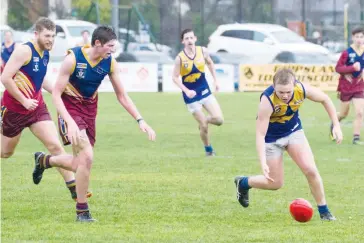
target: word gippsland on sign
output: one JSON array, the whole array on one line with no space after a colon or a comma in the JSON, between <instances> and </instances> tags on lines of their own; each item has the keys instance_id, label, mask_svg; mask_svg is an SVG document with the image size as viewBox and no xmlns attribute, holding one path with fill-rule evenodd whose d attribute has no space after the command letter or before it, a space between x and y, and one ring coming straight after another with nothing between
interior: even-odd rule
<instances>
[{"instance_id":1,"label":"word gippsland on sign","mask_svg":"<svg viewBox=\"0 0 364 243\"><path fill-rule=\"evenodd\" d=\"M324 91L336 91L338 83L339 75L335 71L335 65L308 65L286 64L267 64L265 65L240 65L240 74L239 91L262 91L268 87L273 84L273 77L277 70L284 68L290 68L296 75L297 80L304 83L308 83L313 86L317 87Z\"/></svg>"}]
</instances>

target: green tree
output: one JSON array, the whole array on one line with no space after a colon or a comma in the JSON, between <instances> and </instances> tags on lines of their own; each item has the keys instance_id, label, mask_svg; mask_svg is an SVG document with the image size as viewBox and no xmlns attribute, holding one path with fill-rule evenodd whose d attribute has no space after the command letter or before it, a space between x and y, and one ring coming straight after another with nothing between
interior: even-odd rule
<instances>
[{"instance_id":1,"label":"green tree","mask_svg":"<svg viewBox=\"0 0 364 243\"><path fill-rule=\"evenodd\" d=\"M41 16L48 16L48 2L45 0L40 0L32 2L28 1L14 0L9 2L8 17L8 21L9 25L16 29L20 29L22 30L27 29L32 26L33 23Z\"/></svg>"},{"instance_id":2,"label":"green tree","mask_svg":"<svg viewBox=\"0 0 364 243\"><path fill-rule=\"evenodd\" d=\"M8 23L12 28L21 30L29 28L32 24L29 20L28 14L24 6L20 4L16 1L9 1L9 5L8 14L7 19L8 17Z\"/></svg>"},{"instance_id":3,"label":"green tree","mask_svg":"<svg viewBox=\"0 0 364 243\"><path fill-rule=\"evenodd\" d=\"M77 17L86 21L89 21L95 23L97 22L96 9L94 8L92 13L86 16L90 9L94 3L97 3L99 7L100 18L100 22L103 24L108 24L110 23L111 15L111 9L110 0L100 0L96 1L84 0L73 0L72 3L72 8L77 10Z\"/></svg>"},{"instance_id":4,"label":"green tree","mask_svg":"<svg viewBox=\"0 0 364 243\"><path fill-rule=\"evenodd\" d=\"M101 24L111 24L111 18L112 8L110 0L96 0L92 1L88 0L72 0L72 7L77 10L77 14L78 18L95 23L97 22L96 10L97 9L93 8L91 14L87 14L92 6L93 3L97 3L99 7L100 19ZM158 34L160 30L159 9L158 2L154 0L119 0L119 6L130 6L133 4L135 4L145 20L150 26L150 29L155 37L160 36L156 34ZM119 8L119 26L125 28L127 27L127 17L128 11L124 8ZM131 29L138 30L138 26L139 20L135 12L133 12L131 22Z\"/></svg>"}]
</instances>

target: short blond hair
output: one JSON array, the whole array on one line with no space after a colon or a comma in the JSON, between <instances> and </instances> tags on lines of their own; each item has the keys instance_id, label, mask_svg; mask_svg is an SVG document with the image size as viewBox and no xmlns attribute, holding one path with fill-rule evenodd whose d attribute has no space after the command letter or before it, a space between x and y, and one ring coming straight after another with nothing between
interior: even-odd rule
<instances>
[{"instance_id":1,"label":"short blond hair","mask_svg":"<svg viewBox=\"0 0 364 243\"><path fill-rule=\"evenodd\" d=\"M277 84L286 85L295 81L295 75L293 71L291 69L287 68L283 68L279 70L275 73L275 74L273 78L273 84L275 85Z\"/></svg>"},{"instance_id":2,"label":"short blond hair","mask_svg":"<svg viewBox=\"0 0 364 243\"><path fill-rule=\"evenodd\" d=\"M38 33L43 31L45 29L50 30L52 31L56 29L56 25L55 24L51 19L44 17L42 17L38 19L35 24L35 31L39 32Z\"/></svg>"}]
</instances>

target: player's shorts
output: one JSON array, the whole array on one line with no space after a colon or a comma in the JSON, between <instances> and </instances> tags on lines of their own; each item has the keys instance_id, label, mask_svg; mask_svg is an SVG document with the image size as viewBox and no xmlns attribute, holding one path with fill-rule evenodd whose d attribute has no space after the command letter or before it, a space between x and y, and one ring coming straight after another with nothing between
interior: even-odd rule
<instances>
[{"instance_id":1,"label":"player's shorts","mask_svg":"<svg viewBox=\"0 0 364 243\"><path fill-rule=\"evenodd\" d=\"M96 118L86 118L77 114L71 113L70 114L71 116L74 120L80 130L86 130L86 133L91 145L94 146L94 145L96 141L96 126L95 128L96 122ZM68 139L67 132L67 125L65 121L59 116L58 115L58 120L59 132L62 139L64 145L70 145L71 143L72 142Z\"/></svg>"},{"instance_id":2,"label":"player's shorts","mask_svg":"<svg viewBox=\"0 0 364 243\"><path fill-rule=\"evenodd\" d=\"M306 140L306 138L303 130L302 129L296 131L285 137L279 139L272 143L265 143L265 147L266 157L268 159L273 158L281 157L289 144L303 144Z\"/></svg>"},{"instance_id":3,"label":"player's shorts","mask_svg":"<svg viewBox=\"0 0 364 243\"><path fill-rule=\"evenodd\" d=\"M339 99L343 102L347 102L351 101L351 100L356 98L360 99L364 99L364 91L358 91L360 92L349 93L345 93L341 92L337 95L339 95Z\"/></svg>"},{"instance_id":4,"label":"player's shorts","mask_svg":"<svg viewBox=\"0 0 364 243\"><path fill-rule=\"evenodd\" d=\"M22 114L14 112L9 110L4 106L1 107L1 122L2 134L7 137L14 137L20 134L24 128L29 127L34 124L41 121L50 121L52 120L47 108L47 106L43 103L35 110L29 114Z\"/></svg>"},{"instance_id":5,"label":"player's shorts","mask_svg":"<svg viewBox=\"0 0 364 243\"><path fill-rule=\"evenodd\" d=\"M185 104L187 105L187 109L193 114L194 113L201 110L202 109L204 105L213 103L217 103L217 101L214 95L210 95L198 101L189 104Z\"/></svg>"}]
</instances>

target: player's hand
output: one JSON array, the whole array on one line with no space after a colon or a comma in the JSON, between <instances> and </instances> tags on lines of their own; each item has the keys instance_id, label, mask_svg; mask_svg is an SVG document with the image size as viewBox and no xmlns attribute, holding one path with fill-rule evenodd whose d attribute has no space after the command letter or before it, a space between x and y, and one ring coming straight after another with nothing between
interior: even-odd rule
<instances>
[{"instance_id":1,"label":"player's hand","mask_svg":"<svg viewBox=\"0 0 364 243\"><path fill-rule=\"evenodd\" d=\"M345 77L345 79L351 83L352 83L352 75L348 74L347 74L343 76Z\"/></svg>"},{"instance_id":2,"label":"player's hand","mask_svg":"<svg viewBox=\"0 0 364 243\"><path fill-rule=\"evenodd\" d=\"M196 92L193 90L189 90L185 93L187 97L191 99L195 97L196 96Z\"/></svg>"},{"instance_id":3,"label":"player's hand","mask_svg":"<svg viewBox=\"0 0 364 243\"><path fill-rule=\"evenodd\" d=\"M215 92L219 92L220 88L219 84L217 84L219 83L215 81Z\"/></svg>"},{"instance_id":4,"label":"player's hand","mask_svg":"<svg viewBox=\"0 0 364 243\"><path fill-rule=\"evenodd\" d=\"M156 134L154 130L143 120L142 119L139 123L139 127L142 132L147 133L148 137L149 140L151 141L155 141L156 137Z\"/></svg>"},{"instance_id":5,"label":"player's hand","mask_svg":"<svg viewBox=\"0 0 364 243\"><path fill-rule=\"evenodd\" d=\"M334 125L332 131L333 137L336 141L338 145L339 144L342 142L343 138L342 130L341 129L340 125Z\"/></svg>"},{"instance_id":6,"label":"player's hand","mask_svg":"<svg viewBox=\"0 0 364 243\"><path fill-rule=\"evenodd\" d=\"M36 109L38 105L38 101L34 99L25 99L25 100L22 104L26 109L31 111Z\"/></svg>"},{"instance_id":7,"label":"player's hand","mask_svg":"<svg viewBox=\"0 0 364 243\"><path fill-rule=\"evenodd\" d=\"M80 142L80 137L81 133L77 125L74 120L67 122L67 134L68 138L71 142L72 145L76 145L77 146Z\"/></svg>"},{"instance_id":8,"label":"player's hand","mask_svg":"<svg viewBox=\"0 0 364 243\"><path fill-rule=\"evenodd\" d=\"M356 71L360 71L361 70L361 66L359 62L355 62L353 65L353 66L355 70Z\"/></svg>"},{"instance_id":9,"label":"player's hand","mask_svg":"<svg viewBox=\"0 0 364 243\"><path fill-rule=\"evenodd\" d=\"M265 163L264 163L261 165L263 174L269 181L274 182L274 181L269 175L270 171L269 166Z\"/></svg>"}]
</instances>

